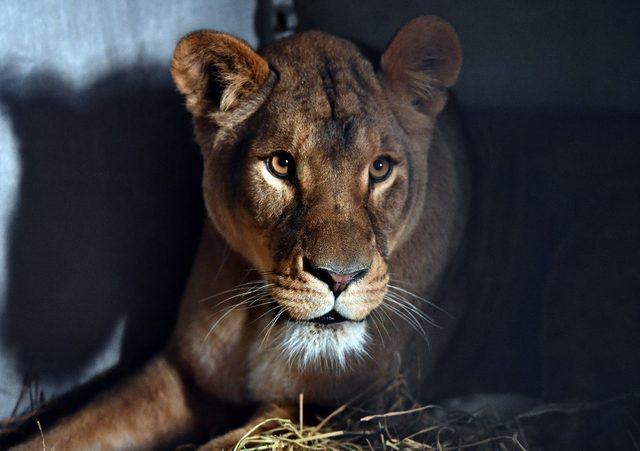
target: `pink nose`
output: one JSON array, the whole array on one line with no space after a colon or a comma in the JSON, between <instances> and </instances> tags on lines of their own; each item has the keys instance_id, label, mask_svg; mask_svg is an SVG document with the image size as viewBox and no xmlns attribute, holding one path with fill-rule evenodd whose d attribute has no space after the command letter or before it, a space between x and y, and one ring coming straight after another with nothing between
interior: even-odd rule
<instances>
[{"instance_id":1,"label":"pink nose","mask_svg":"<svg viewBox=\"0 0 640 451\"><path fill-rule=\"evenodd\" d=\"M318 279L325 283L333 293L335 298L339 296L355 278L361 277L368 272L370 265L366 264L354 264L341 268L337 266L324 264L322 265L315 265L309 260L306 257L303 261L303 269Z\"/></svg>"},{"instance_id":2,"label":"pink nose","mask_svg":"<svg viewBox=\"0 0 640 451\"><path fill-rule=\"evenodd\" d=\"M327 270L326 271L329 276L331 280L329 286L335 297L337 297L341 292L345 290L347 286L355 276L359 274L359 271L346 274L340 274Z\"/></svg>"}]
</instances>

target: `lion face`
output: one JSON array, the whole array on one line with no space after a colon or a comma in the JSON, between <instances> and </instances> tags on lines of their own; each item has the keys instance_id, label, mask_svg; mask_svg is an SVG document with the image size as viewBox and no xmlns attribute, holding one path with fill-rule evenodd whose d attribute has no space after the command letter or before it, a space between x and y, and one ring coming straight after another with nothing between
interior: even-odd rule
<instances>
[{"instance_id":1,"label":"lion face","mask_svg":"<svg viewBox=\"0 0 640 451\"><path fill-rule=\"evenodd\" d=\"M442 90L453 83L459 69L459 51L453 30L441 21L424 17L402 29L383 56L379 74L351 43L319 32L308 32L270 46L259 57L241 41L219 33L201 32L185 37L177 47L172 69L178 87L185 93L205 160L203 186L208 215L228 242L262 273L274 304L272 321L278 332L283 350L304 364L328 357L343 363L350 354L365 352L368 336L366 319L383 302L389 278L389 260L395 250L413 231L425 193L429 144L433 122L444 103ZM424 44L425 28L434 30L427 43L436 44L436 49ZM406 41L422 37L422 41L407 46ZM458 59L452 67L450 58Z\"/></svg>"}]
</instances>

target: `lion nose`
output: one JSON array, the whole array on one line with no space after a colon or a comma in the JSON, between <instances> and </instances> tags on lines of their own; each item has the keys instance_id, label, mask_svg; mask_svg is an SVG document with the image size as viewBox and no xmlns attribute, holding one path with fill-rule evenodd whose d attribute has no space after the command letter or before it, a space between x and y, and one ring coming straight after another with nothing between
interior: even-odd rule
<instances>
[{"instance_id":1,"label":"lion nose","mask_svg":"<svg viewBox=\"0 0 640 451\"><path fill-rule=\"evenodd\" d=\"M346 287L351 280L355 277L357 273L355 272L350 273L346 274L340 274L329 271L327 271L329 275L332 280L330 287L335 296L338 296Z\"/></svg>"},{"instance_id":2,"label":"lion nose","mask_svg":"<svg viewBox=\"0 0 640 451\"><path fill-rule=\"evenodd\" d=\"M365 275L369 269L369 266L362 266L346 268L340 268L329 266L325 266L313 265L312 263L305 259L305 270L313 275L320 280L326 283L336 298L346 289L349 283Z\"/></svg>"}]
</instances>

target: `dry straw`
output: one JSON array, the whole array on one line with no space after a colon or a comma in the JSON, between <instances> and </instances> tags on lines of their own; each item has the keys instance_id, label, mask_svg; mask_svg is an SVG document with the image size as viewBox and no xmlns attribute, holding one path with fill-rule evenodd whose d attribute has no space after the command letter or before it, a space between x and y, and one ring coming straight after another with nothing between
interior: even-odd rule
<instances>
[{"instance_id":1,"label":"dry straw","mask_svg":"<svg viewBox=\"0 0 640 451\"><path fill-rule=\"evenodd\" d=\"M397 380L385 390L397 392L393 405L412 405L408 408L362 416L364 402L344 404L312 426L305 425L303 413L304 398L301 394L299 401L299 417L297 422L284 418L269 418L256 425L241 438L232 451L285 450L346 450L350 451L373 450L459 450L463 449L486 450L527 450L518 438L518 432L497 421L488 421L485 413L470 414L433 405L419 406L408 396L402 381Z\"/></svg>"}]
</instances>

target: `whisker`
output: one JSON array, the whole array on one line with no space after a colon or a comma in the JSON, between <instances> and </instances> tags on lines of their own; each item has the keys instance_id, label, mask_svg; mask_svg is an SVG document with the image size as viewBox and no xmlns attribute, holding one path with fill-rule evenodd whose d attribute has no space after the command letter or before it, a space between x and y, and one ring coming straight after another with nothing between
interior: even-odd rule
<instances>
[{"instance_id":1,"label":"whisker","mask_svg":"<svg viewBox=\"0 0 640 451\"><path fill-rule=\"evenodd\" d=\"M382 303L381 305L389 309L393 313L409 325L419 334L424 338L428 346L430 347L430 343L427 332L424 328L411 312L399 310L400 307L405 307L401 304L396 302L397 303L399 307L396 307L393 303L389 304Z\"/></svg>"},{"instance_id":2,"label":"whisker","mask_svg":"<svg viewBox=\"0 0 640 451\"><path fill-rule=\"evenodd\" d=\"M264 291L271 285L264 285L266 286L262 286L254 288L247 289L247 291L235 294L221 301L216 304L217 305L224 303L236 298L241 297L245 297L249 295L253 295L262 291Z\"/></svg>"},{"instance_id":3,"label":"whisker","mask_svg":"<svg viewBox=\"0 0 640 451\"><path fill-rule=\"evenodd\" d=\"M271 303L270 295L267 293L258 293L260 294L255 294L251 297L247 299L237 303L235 303L222 309L221 311L217 311L208 316L210 318L215 317L220 313L230 309L238 309L243 306L243 308L239 310L247 310L251 308L258 307ZM262 302L267 300L269 302Z\"/></svg>"},{"instance_id":4,"label":"whisker","mask_svg":"<svg viewBox=\"0 0 640 451\"><path fill-rule=\"evenodd\" d=\"M410 303L406 302L406 300L399 300L391 298L388 298L391 302L397 305L404 311L408 314L415 318L418 323L418 319L422 320L428 324L435 327L439 327L430 317Z\"/></svg>"},{"instance_id":5,"label":"whisker","mask_svg":"<svg viewBox=\"0 0 640 451\"><path fill-rule=\"evenodd\" d=\"M197 302L200 303L207 301L211 299L217 298L226 294L232 293L252 288L259 286L260 285L256 285L254 286L241 286L230 288L227 290L222 291L218 293L214 294L211 295L198 300Z\"/></svg>"},{"instance_id":6,"label":"whisker","mask_svg":"<svg viewBox=\"0 0 640 451\"><path fill-rule=\"evenodd\" d=\"M260 298L267 293L260 293L268 287L263 285L262 287L249 289L248 291L238 294L236 294L225 299L218 304L234 299L234 298L247 296L251 294L255 295L240 302L227 307L226 311L218 318L210 328L204 338L202 343L204 343L221 321L225 318L232 312L244 306L251 307L254 302L259 302Z\"/></svg>"},{"instance_id":7,"label":"whisker","mask_svg":"<svg viewBox=\"0 0 640 451\"><path fill-rule=\"evenodd\" d=\"M373 311L371 312L372 316L372 322L376 329L381 340L383 348L384 346L384 338L379 325L378 326L379 318L379 312Z\"/></svg>"},{"instance_id":8,"label":"whisker","mask_svg":"<svg viewBox=\"0 0 640 451\"><path fill-rule=\"evenodd\" d=\"M280 317L284 312L284 308L282 308L267 325L266 327L268 327L266 333L263 338L259 347L260 349L265 344L268 337L271 331L275 326L275 325ZM262 333L265 329L263 328L264 329L260 332Z\"/></svg>"},{"instance_id":9,"label":"whisker","mask_svg":"<svg viewBox=\"0 0 640 451\"><path fill-rule=\"evenodd\" d=\"M399 303L403 305L403 307L410 310L415 314L434 327L440 328L442 327L425 312L421 310L410 302L405 298L401 296L394 293L386 293L387 299L392 299Z\"/></svg>"},{"instance_id":10,"label":"whisker","mask_svg":"<svg viewBox=\"0 0 640 451\"><path fill-rule=\"evenodd\" d=\"M407 321L416 326L420 331L422 333L426 334L425 330L421 323L416 319L414 314L410 311L405 308L405 306L398 302L388 299L386 299L396 306L397 313L402 313L403 317L407 319Z\"/></svg>"},{"instance_id":11,"label":"whisker","mask_svg":"<svg viewBox=\"0 0 640 451\"><path fill-rule=\"evenodd\" d=\"M448 312L446 310L425 298L418 295L410 291L396 285L387 284L387 287L391 289L397 290L427 304L451 317L453 316Z\"/></svg>"},{"instance_id":12,"label":"whisker","mask_svg":"<svg viewBox=\"0 0 640 451\"><path fill-rule=\"evenodd\" d=\"M391 304L384 304L384 305L389 311L393 313L404 321L412 325L413 326L414 324L408 316L403 312L393 305Z\"/></svg>"},{"instance_id":13,"label":"whisker","mask_svg":"<svg viewBox=\"0 0 640 451\"><path fill-rule=\"evenodd\" d=\"M248 282L235 286L231 288L206 297L199 300L198 303L201 303L211 299L213 299L232 292L243 291L241 290L260 287L267 287L273 284L267 284L263 281L251 281L253 282Z\"/></svg>"},{"instance_id":14,"label":"whisker","mask_svg":"<svg viewBox=\"0 0 640 451\"><path fill-rule=\"evenodd\" d=\"M389 339L390 335L388 330L385 324L384 319L382 316L383 312L384 313L386 317L390 319L390 318L387 313L383 310L374 310L373 313L376 313L377 318L381 328L383 329Z\"/></svg>"},{"instance_id":15,"label":"whisker","mask_svg":"<svg viewBox=\"0 0 640 451\"><path fill-rule=\"evenodd\" d=\"M283 308L279 305L277 304L275 305L263 313L252 321L249 323L252 324L258 321L265 316L274 311L280 308ZM267 305L275 301L271 301L269 302L261 305Z\"/></svg>"},{"instance_id":16,"label":"whisker","mask_svg":"<svg viewBox=\"0 0 640 451\"><path fill-rule=\"evenodd\" d=\"M386 316L386 317L391 323L394 328L396 328L396 326L395 322L391 316L387 313L387 311L383 308L379 311ZM384 304L383 304L379 307L384 307Z\"/></svg>"},{"instance_id":17,"label":"whisker","mask_svg":"<svg viewBox=\"0 0 640 451\"><path fill-rule=\"evenodd\" d=\"M234 305L223 314L210 328L203 340L203 344L207 339L220 322L233 311L242 305L240 304L236 304L238 305Z\"/></svg>"}]
</instances>

